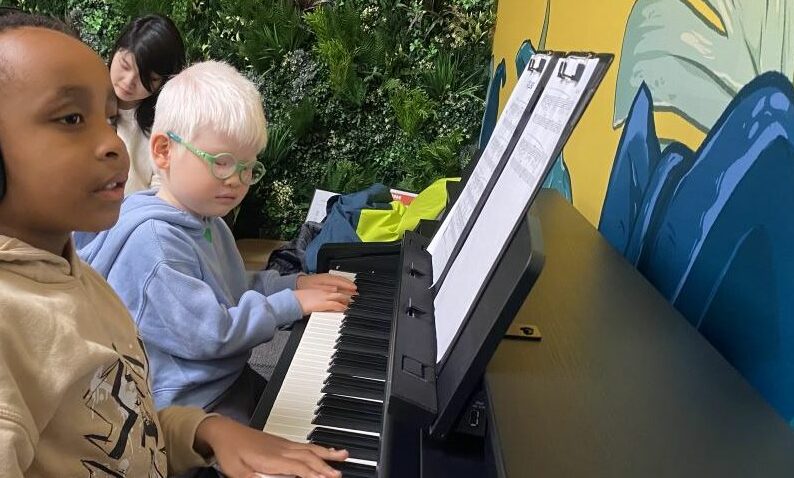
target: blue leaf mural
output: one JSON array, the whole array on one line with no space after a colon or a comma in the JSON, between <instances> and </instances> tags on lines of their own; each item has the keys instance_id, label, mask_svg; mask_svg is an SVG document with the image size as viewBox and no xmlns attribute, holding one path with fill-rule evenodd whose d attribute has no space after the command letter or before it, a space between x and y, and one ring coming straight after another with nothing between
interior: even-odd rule
<instances>
[{"instance_id":1,"label":"blue leaf mural","mask_svg":"<svg viewBox=\"0 0 794 478\"><path fill-rule=\"evenodd\" d=\"M672 143L663 151L660 159L649 180L628 241L624 255L629 261L642 269L647 259L647 250L644 246L648 237L655 237L659 227L659 223L681 178L690 170L695 158L693 152L685 146L679 143Z\"/></svg>"},{"instance_id":2,"label":"blue leaf mural","mask_svg":"<svg viewBox=\"0 0 794 478\"><path fill-rule=\"evenodd\" d=\"M484 150L495 128L498 116L500 92L506 81L506 68L505 61L503 58L491 77L486 95L484 115L482 121L478 145L480 150Z\"/></svg>"},{"instance_id":3,"label":"blue leaf mural","mask_svg":"<svg viewBox=\"0 0 794 478\"><path fill-rule=\"evenodd\" d=\"M794 320L794 224L790 216L794 205L794 89L788 79L779 73L767 73L755 79L734 98L697 152L695 161L677 184L667 207L653 209L651 221L659 224L657 229L646 237L640 270L720 351L766 398L788 421L794 418Z\"/></svg>"},{"instance_id":4,"label":"blue leaf mural","mask_svg":"<svg viewBox=\"0 0 794 478\"><path fill-rule=\"evenodd\" d=\"M650 91L643 82L637 92L626 124L623 130L613 166L599 224L599 230L614 248L622 253L626 252L634 225L637 220L640 209L650 177L658 162L661 154L659 142L656 136L652 112L652 101Z\"/></svg>"}]
</instances>

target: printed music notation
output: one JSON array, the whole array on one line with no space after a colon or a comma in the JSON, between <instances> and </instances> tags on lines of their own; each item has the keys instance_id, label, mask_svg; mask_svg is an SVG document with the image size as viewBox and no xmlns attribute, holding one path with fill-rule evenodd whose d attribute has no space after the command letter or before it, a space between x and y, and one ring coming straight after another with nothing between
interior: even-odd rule
<instances>
[{"instance_id":1,"label":"printed music notation","mask_svg":"<svg viewBox=\"0 0 794 478\"><path fill-rule=\"evenodd\" d=\"M574 114L575 110L587 88L599 62L597 58L566 59L560 61L575 62L576 71L582 71L575 80L565 76L553 75L544 89L532 114L495 185L460 250L450 266L446 276L438 291L434 301L434 308L437 339L437 360L442 360L457 334L513 231L522 219L527 207L541 186L544 176L556 158L554 152Z\"/></svg>"}]
</instances>

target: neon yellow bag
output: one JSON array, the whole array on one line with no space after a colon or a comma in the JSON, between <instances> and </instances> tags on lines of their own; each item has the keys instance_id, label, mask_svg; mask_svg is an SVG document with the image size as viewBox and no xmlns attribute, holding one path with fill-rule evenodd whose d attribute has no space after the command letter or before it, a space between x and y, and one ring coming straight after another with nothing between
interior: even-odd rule
<instances>
[{"instance_id":1,"label":"neon yellow bag","mask_svg":"<svg viewBox=\"0 0 794 478\"><path fill-rule=\"evenodd\" d=\"M443 178L436 181L425 189L407 206L399 201L391 201L391 209L361 209L356 232L363 242L385 242L398 240L402 238L405 231L415 229L421 219L436 219L443 210L447 202L447 194L446 183L450 181L459 181L461 178Z\"/></svg>"}]
</instances>

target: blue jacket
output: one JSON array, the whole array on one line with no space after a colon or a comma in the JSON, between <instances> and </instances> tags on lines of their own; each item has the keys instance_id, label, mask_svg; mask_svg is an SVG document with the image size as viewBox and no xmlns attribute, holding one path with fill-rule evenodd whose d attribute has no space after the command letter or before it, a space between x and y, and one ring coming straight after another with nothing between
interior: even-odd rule
<instances>
[{"instance_id":1,"label":"blue jacket","mask_svg":"<svg viewBox=\"0 0 794 478\"><path fill-rule=\"evenodd\" d=\"M293 291L297 275L280 276L274 271L262 271L249 278L230 231L221 218L200 219L157 198L151 190L129 196L123 203L119 220L114 227L93 237L78 234L79 255L108 280L127 306L138 327L151 363L151 379L156 407L162 408L172 404L206 407L232 384L247 363L252 348L271 339L276 329L302 317L301 309Z\"/></svg>"}]
</instances>

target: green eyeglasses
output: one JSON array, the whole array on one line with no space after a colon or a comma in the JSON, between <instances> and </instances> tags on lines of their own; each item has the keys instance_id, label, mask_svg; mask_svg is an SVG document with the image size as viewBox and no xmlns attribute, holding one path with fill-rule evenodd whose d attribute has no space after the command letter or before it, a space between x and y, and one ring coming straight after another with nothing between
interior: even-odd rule
<instances>
[{"instance_id":1,"label":"green eyeglasses","mask_svg":"<svg viewBox=\"0 0 794 478\"><path fill-rule=\"evenodd\" d=\"M261 180L265 172L265 167L261 162L257 161L243 162L236 159L232 154L228 153L211 154L200 149L185 141L180 136L169 130L166 135L175 142L182 145L189 151L207 163L213 176L220 180L230 179L233 175L238 174L241 182L246 185L252 185Z\"/></svg>"}]
</instances>

